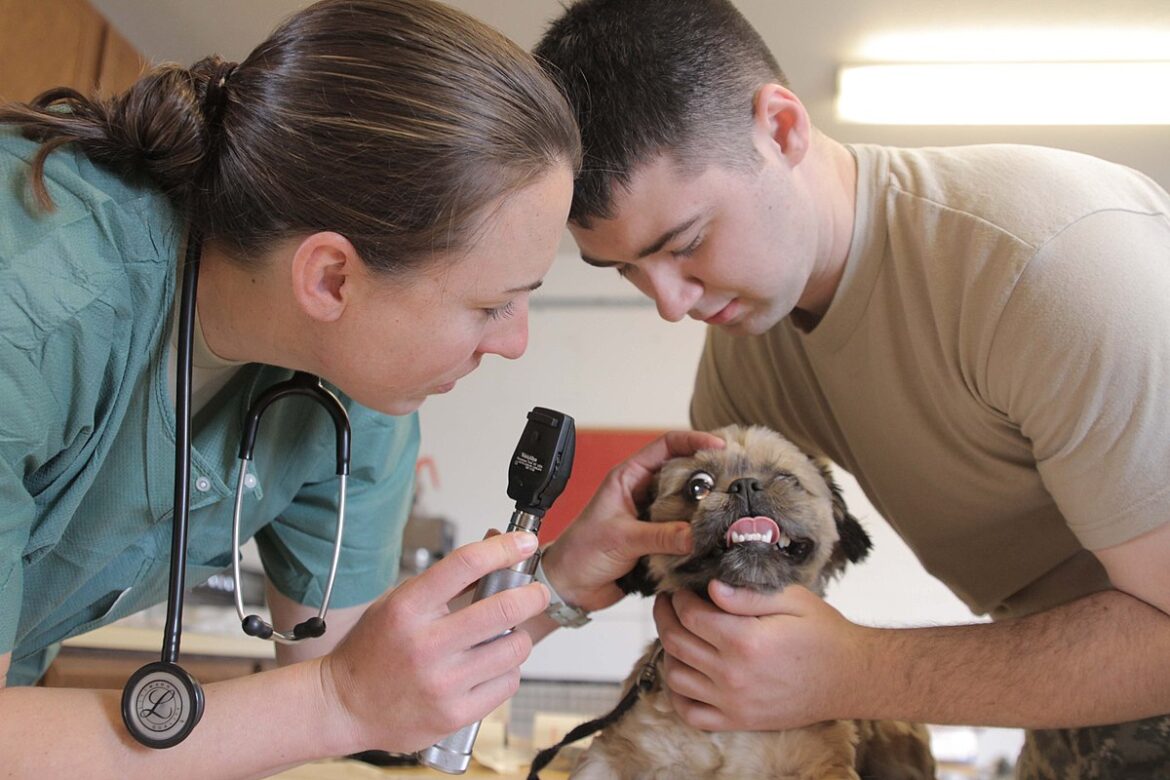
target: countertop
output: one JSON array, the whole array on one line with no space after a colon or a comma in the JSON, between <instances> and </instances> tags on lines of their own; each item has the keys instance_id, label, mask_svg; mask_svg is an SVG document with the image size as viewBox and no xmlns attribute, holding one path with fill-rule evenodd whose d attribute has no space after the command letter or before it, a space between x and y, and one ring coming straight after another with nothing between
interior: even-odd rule
<instances>
[{"instance_id":1,"label":"countertop","mask_svg":"<svg viewBox=\"0 0 1170 780\"><path fill-rule=\"evenodd\" d=\"M460 775L449 775L429 768L413 767L377 767L360 762L347 760L314 762L286 771L274 776L278 780L438 780L442 778L462 777L471 780L524 780L527 775L527 766L512 772L498 773L473 762L467 773ZM565 771L546 769L541 772L541 780L563 780L569 776Z\"/></svg>"},{"instance_id":2,"label":"countertop","mask_svg":"<svg viewBox=\"0 0 1170 780\"><path fill-rule=\"evenodd\" d=\"M157 652L161 648L163 631L158 628L135 627L112 624L62 641L63 646L99 650L116 650ZM184 630L181 640L183 655L202 655L265 659L274 658L274 647L272 643L245 636L242 632L234 635L210 634Z\"/></svg>"}]
</instances>

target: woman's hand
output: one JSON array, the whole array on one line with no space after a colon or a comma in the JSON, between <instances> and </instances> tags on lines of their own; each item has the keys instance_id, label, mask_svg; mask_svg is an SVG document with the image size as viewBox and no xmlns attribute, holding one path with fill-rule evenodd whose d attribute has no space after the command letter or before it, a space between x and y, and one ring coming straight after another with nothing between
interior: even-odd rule
<instances>
[{"instance_id":1,"label":"woman's hand","mask_svg":"<svg viewBox=\"0 0 1170 780\"><path fill-rule=\"evenodd\" d=\"M531 651L531 640L522 630L500 635L544 610L548 601L548 590L538 583L503 591L451 613L447 603L485 574L517 563L532 555L538 542L533 534L523 532L498 535L460 548L375 602L333 652L321 659L326 705L334 710L340 729L348 729L354 741L352 752L372 748L412 753L485 716L516 692L519 684L519 667Z\"/></svg>"},{"instance_id":2,"label":"woman's hand","mask_svg":"<svg viewBox=\"0 0 1170 780\"><path fill-rule=\"evenodd\" d=\"M853 682L867 677L861 645L863 628L851 623L816 595L801 586L790 585L781 592L765 594L712 582L709 589L714 605L689 592L658 596L653 613L666 654L664 674L673 705L685 722L703 730L773 730L799 727L824 720L848 717L849 697L858 695Z\"/></svg>"},{"instance_id":3,"label":"woman's hand","mask_svg":"<svg viewBox=\"0 0 1170 780\"><path fill-rule=\"evenodd\" d=\"M554 588L565 601L590 612L615 604L624 595L614 582L632 569L639 557L654 553L685 554L691 550L690 526L688 522L648 523L637 520L637 503L643 499L655 472L670 458L690 455L701 449L723 448L725 441L711 434L694 431L677 431L660 437L611 470L583 512L544 554L543 567Z\"/></svg>"}]
</instances>

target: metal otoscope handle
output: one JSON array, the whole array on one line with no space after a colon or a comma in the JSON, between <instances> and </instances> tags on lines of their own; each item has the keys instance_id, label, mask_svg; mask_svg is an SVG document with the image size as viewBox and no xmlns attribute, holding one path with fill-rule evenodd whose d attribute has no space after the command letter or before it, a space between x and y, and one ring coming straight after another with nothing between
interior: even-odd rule
<instances>
[{"instance_id":1,"label":"metal otoscope handle","mask_svg":"<svg viewBox=\"0 0 1170 780\"><path fill-rule=\"evenodd\" d=\"M517 501L507 532L520 531L538 532L544 513L561 493L569 477L575 448L575 432L573 419L561 413L537 407L528 414L528 422L510 463L508 495ZM418 753L418 760L424 765L449 774L461 774L467 770L480 725L477 720ZM540 555L538 551L532 556L508 568L491 572L480 579L473 597L473 602L506 590L531 583Z\"/></svg>"}]
</instances>

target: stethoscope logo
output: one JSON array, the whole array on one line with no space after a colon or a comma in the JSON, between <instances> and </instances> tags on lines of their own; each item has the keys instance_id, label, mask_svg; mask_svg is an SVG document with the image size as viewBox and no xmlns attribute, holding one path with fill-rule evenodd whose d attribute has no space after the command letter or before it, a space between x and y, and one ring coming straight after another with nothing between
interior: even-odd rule
<instances>
[{"instance_id":1,"label":"stethoscope logo","mask_svg":"<svg viewBox=\"0 0 1170 780\"><path fill-rule=\"evenodd\" d=\"M153 732L163 732L172 729L183 715L182 694L176 687L164 680L154 680L143 687L138 694L136 705L139 724Z\"/></svg>"}]
</instances>

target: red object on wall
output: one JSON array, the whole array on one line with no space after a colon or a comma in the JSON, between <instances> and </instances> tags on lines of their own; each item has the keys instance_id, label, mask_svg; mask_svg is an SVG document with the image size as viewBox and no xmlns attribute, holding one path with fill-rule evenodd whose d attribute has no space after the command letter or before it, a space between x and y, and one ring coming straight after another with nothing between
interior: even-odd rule
<instances>
[{"instance_id":1,"label":"red object on wall","mask_svg":"<svg viewBox=\"0 0 1170 780\"><path fill-rule=\"evenodd\" d=\"M612 468L664 433L660 430L618 429L587 429L577 428L576 433L576 444L572 471L568 482L562 494L545 515L538 535L542 542L552 541L576 518L592 498L604 478Z\"/></svg>"}]
</instances>

